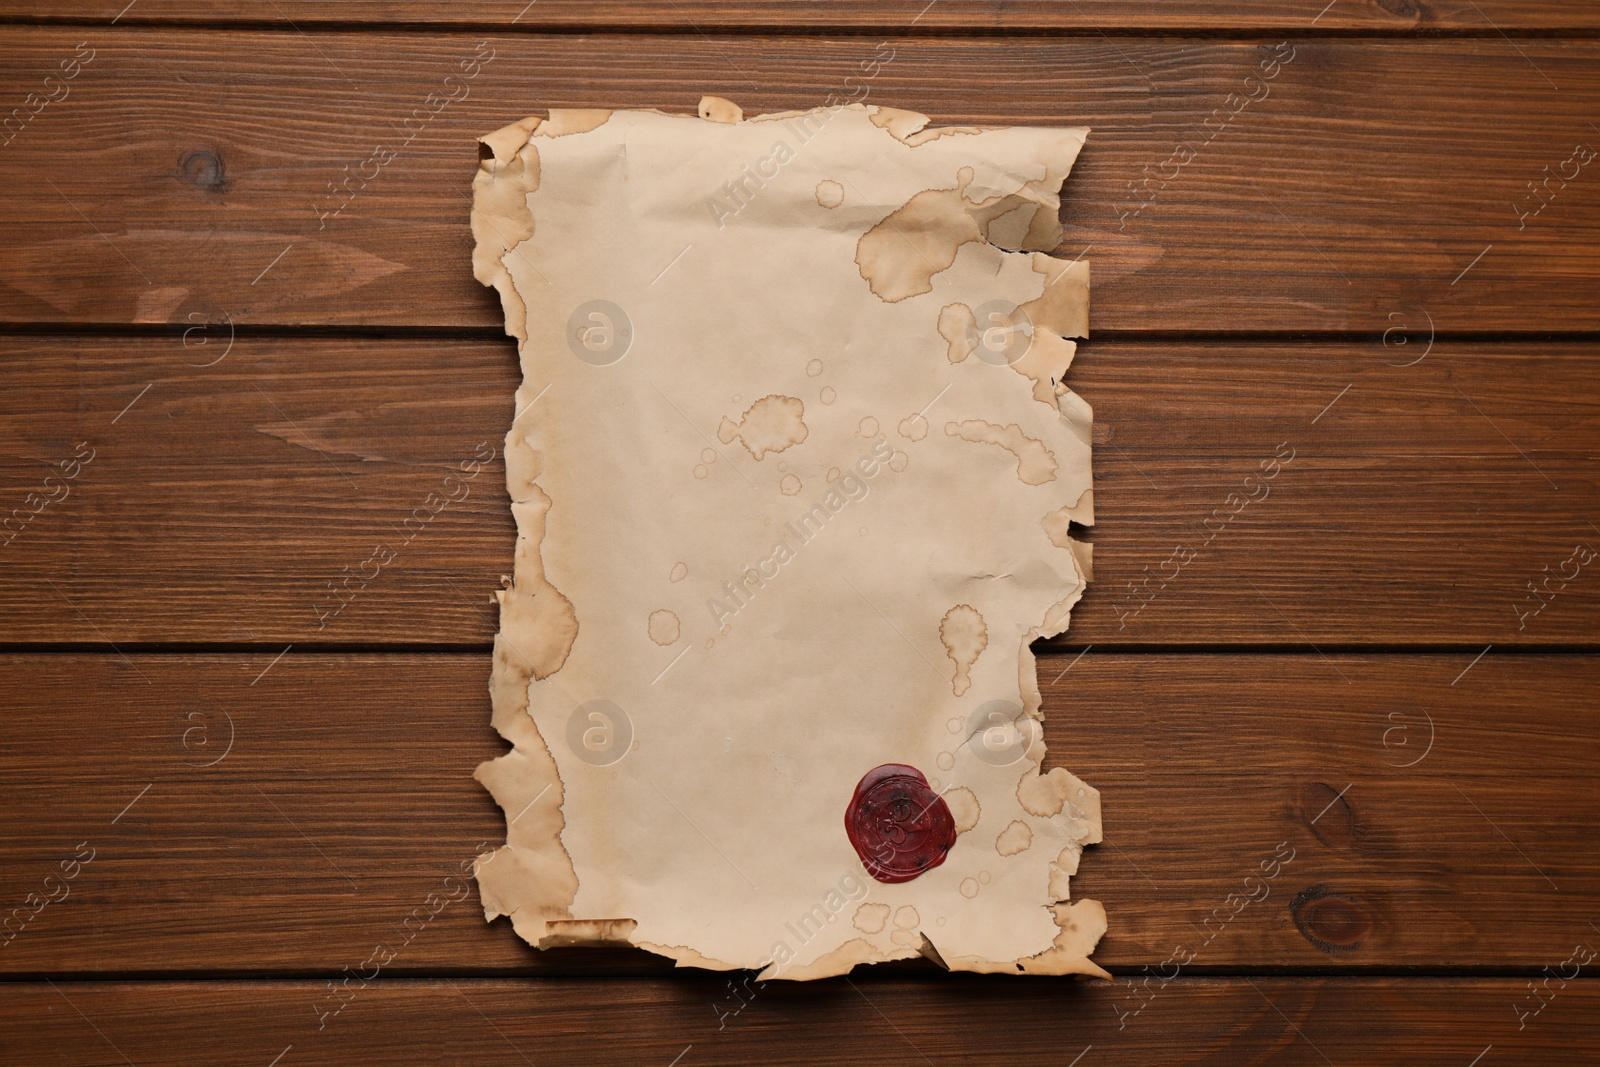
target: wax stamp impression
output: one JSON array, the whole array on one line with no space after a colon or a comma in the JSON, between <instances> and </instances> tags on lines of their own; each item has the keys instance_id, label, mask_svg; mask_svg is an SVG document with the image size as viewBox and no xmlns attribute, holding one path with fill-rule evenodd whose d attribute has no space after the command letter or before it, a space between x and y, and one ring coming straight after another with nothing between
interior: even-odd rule
<instances>
[{"instance_id":1,"label":"wax stamp impression","mask_svg":"<svg viewBox=\"0 0 1600 1067\"><path fill-rule=\"evenodd\" d=\"M957 836L954 819L944 799L932 790L923 774L914 767L888 763L871 770L859 781L845 815L846 833L870 875L878 881L891 884L909 881L926 871L943 863Z\"/></svg>"}]
</instances>

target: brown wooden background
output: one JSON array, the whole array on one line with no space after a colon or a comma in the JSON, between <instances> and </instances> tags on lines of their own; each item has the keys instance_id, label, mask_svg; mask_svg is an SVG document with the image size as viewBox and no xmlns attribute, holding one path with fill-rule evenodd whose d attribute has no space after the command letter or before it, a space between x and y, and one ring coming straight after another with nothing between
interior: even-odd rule
<instances>
[{"instance_id":1,"label":"brown wooden background","mask_svg":"<svg viewBox=\"0 0 1600 1067\"><path fill-rule=\"evenodd\" d=\"M1499 1064L1597 1062L1599 573L1570 561L1599 546L1600 159L1572 171L1576 146L1600 147L1600 11L1582 0L918 0L407 2L0 1L0 308L0 513L38 508L45 478L76 453L95 457L0 550L0 914L28 917L0 946L0 1060L8 1064L813 1064ZM883 41L895 52L867 99L928 112L939 122L1090 125L1094 132L1066 191L1064 254L1093 260L1095 338L1080 351L1072 383L1096 408L1097 581L1040 665L1052 756L1104 791L1107 842L1087 854L1074 892L1104 901L1112 924L1098 956L1117 981L975 978L904 965L806 985L768 984L719 1029L728 980L627 952L531 951L448 880L504 823L469 772L502 747L488 726L489 591L510 566L513 534L497 463L323 629L314 609L477 444L503 435L516 371L495 298L471 279L466 213L477 135L547 106L692 106L707 91L756 111L813 105L842 87ZM495 58L332 218L329 185L360 166L482 41ZM1279 41L1294 57L1140 212L1131 190L1202 129ZM1229 494L1282 444L1295 453L1266 498L1233 515ZM1284 842L1294 855L1266 898L1232 912L1246 877ZM328 986L405 939L379 978L335 1000ZM402 923L420 907L437 914L407 938Z\"/></svg>"}]
</instances>

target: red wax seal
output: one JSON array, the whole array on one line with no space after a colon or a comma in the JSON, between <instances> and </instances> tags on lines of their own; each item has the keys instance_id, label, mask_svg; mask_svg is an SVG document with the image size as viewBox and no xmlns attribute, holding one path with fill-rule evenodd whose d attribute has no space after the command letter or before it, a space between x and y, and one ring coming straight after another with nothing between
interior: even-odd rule
<instances>
[{"instance_id":1,"label":"red wax seal","mask_svg":"<svg viewBox=\"0 0 1600 1067\"><path fill-rule=\"evenodd\" d=\"M956 840L955 822L945 800L931 789L924 775L914 767L887 763L870 771L859 781L845 815L845 827L850 840L869 874L876 880L890 884L908 881L941 864Z\"/></svg>"}]
</instances>

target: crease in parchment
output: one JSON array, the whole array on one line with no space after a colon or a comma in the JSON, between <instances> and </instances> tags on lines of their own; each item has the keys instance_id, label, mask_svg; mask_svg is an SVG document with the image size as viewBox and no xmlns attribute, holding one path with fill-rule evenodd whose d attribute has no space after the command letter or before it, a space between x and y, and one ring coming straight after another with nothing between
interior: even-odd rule
<instances>
[{"instance_id":1,"label":"crease in parchment","mask_svg":"<svg viewBox=\"0 0 1600 1067\"><path fill-rule=\"evenodd\" d=\"M974 748L989 741L974 697L1009 706L1013 724L1043 718L1031 642L1061 633L1090 576L1090 546L1069 533L1093 522L1089 406L1063 383L1079 338L1087 337L1088 263L1050 257L1060 240L1059 191L1087 131L962 127L928 129L923 114L860 104L745 118L736 104L707 96L695 116L562 108L485 135L473 193L474 276L498 292L524 371L504 452L517 537L513 574L504 578L490 687L494 726L512 749L475 772L507 816L507 844L478 864L486 918L504 916L534 946L632 944L699 968L759 968L764 978L806 979L844 973L859 964L923 956L949 969L998 973L1106 975L1088 956L1107 926L1099 903L1067 897L1084 846L1101 841L1099 793L1060 767L1044 774L1042 729L1015 730L1012 762ZM943 866L896 887L872 882L843 839L838 785L908 749L955 808L961 835ZM611 764L570 756L563 719L617 686L628 687L632 745ZM597 297L615 302L638 349L616 377L574 355L567 313ZM815 625L824 607L855 670L875 717L837 697L849 668L772 654L783 649L831 650ZM743 566L775 529L794 531L799 547ZM998 359L986 333L996 303L1009 315ZM761 758L739 759L734 735L764 733ZM740 610L704 613L697 581ZM994 516L967 515L966 492L986 498ZM878 544L912 537L909 559ZM760 833L793 837L783 849L761 844ZM644 464L644 476L606 473ZM702 493L700 515L681 501Z\"/></svg>"}]
</instances>

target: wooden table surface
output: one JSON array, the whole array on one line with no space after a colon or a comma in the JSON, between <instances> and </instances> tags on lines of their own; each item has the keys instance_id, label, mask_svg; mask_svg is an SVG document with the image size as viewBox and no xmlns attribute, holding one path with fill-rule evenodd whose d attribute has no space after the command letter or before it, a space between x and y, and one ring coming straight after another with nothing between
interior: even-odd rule
<instances>
[{"instance_id":1,"label":"wooden table surface","mask_svg":"<svg viewBox=\"0 0 1600 1067\"><path fill-rule=\"evenodd\" d=\"M1580 0L783 0L205 2L0 0L0 692L0 1063L29 1065L672 1064L1567 1064L1600 1061L1600 797L1593 780L1600 749L1600 506L1600 8ZM420 531L399 526L456 463L504 434L517 372L495 297L471 279L467 209L478 135L551 105L690 109L708 92L758 111L809 106L865 83L869 101L928 112L939 123L1089 125L1094 131L1065 191L1063 256L1093 260L1095 337L1081 348L1072 383L1096 408L1096 582L1039 663L1051 756L1103 790L1106 842L1087 853L1073 891L1106 904L1105 981L953 977L928 966L885 966L838 980L750 987L732 1016L728 976L672 969L642 952L531 949L482 914L460 864L503 835L503 818L469 773L504 747L489 727L490 591L510 568L514 534L498 462ZM383 544L396 559L333 619L323 619L331 585ZM1267 456L1289 457L1265 498L1243 503L1243 479ZM1291 857L1263 899L1249 899L1243 879L1271 856ZM894 58L862 83L860 63L887 48Z\"/></svg>"}]
</instances>

